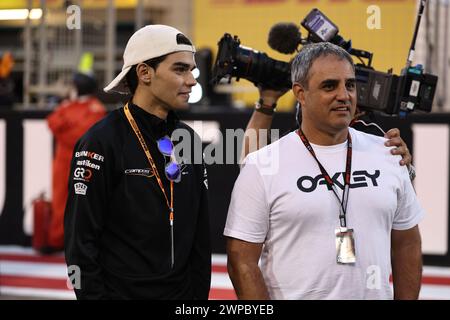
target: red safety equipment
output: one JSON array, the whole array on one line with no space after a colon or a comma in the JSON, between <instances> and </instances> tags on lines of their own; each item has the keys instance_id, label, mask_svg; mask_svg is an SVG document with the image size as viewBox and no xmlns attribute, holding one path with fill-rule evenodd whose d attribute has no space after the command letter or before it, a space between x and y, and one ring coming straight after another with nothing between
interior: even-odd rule
<instances>
[{"instance_id":1,"label":"red safety equipment","mask_svg":"<svg viewBox=\"0 0 450 320\"><path fill-rule=\"evenodd\" d=\"M33 201L33 211L34 225L33 230L32 245L34 249L39 251L44 247L48 246L48 235L50 226L51 218L51 202L45 199L44 194L41 194L38 198Z\"/></svg>"}]
</instances>

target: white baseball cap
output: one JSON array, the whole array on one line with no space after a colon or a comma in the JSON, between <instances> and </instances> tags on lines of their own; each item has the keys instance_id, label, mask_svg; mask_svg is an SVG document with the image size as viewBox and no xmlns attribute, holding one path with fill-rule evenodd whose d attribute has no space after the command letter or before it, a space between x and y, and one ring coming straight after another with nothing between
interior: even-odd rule
<instances>
[{"instance_id":1,"label":"white baseball cap","mask_svg":"<svg viewBox=\"0 0 450 320\"><path fill-rule=\"evenodd\" d=\"M104 88L105 93L113 91L125 94L130 93L129 89L126 84L125 76L131 68L132 66L150 59L159 57L173 52L186 51L195 53L195 49L193 45L186 44L186 41L180 41L180 34L186 39L188 38L180 31L172 27L165 25L147 25L134 33L128 41L123 56L124 64L120 73L108 86Z\"/></svg>"}]
</instances>

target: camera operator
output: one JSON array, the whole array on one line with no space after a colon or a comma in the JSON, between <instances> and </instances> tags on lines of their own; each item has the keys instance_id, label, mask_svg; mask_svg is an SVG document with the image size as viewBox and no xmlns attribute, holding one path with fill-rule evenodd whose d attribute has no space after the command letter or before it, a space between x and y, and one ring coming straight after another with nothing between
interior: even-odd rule
<instances>
[{"instance_id":1,"label":"camera operator","mask_svg":"<svg viewBox=\"0 0 450 320\"><path fill-rule=\"evenodd\" d=\"M258 86L260 97L255 106L255 110L248 124L246 132L246 136L241 161L249 152L258 150L266 140L260 141L259 136L260 134L259 129L270 129L273 116L279 98L286 93L291 86L290 82L286 83L286 79L283 75L288 64L274 60L263 54L259 54L252 58L259 62L259 68L254 67L255 71L239 75L259 84ZM268 36L268 43L271 48L283 54L291 54L298 51L299 44L311 43L309 41L336 41L335 45L343 46L348 51L350 42L345 40L338 35L338 28L322 13L314 8L301 24L308 30L309 34L308 39L302 39L300 31L298 26L292 23L287 23L281 22L274 25L271 29ZM411 165L412 159L406 144L400 137L400 133L398 129L391 129L383 135L388 139L385 146L394 147L390 152L394 155L402 155L401 165L407 165L411 179L415 176L414 169ZM313 27L318 20L328 21L328 26L333 26L331 34L337 34L333 37L325 38L320 38L321 34ZM353 121L352 124L356 129L372 134L371 127L361 125L362 121ZM249 141L249 138L256 133L257 141ZM366 58L372 54L363 50L355 50L367 54ZM302 122L299 118L300 113L297 109L297 123ZM355 119L364 114L358 111ZM239 45L239 41L235 39L234 46ZM265 75L266 78L256 76L254 75ZM236 51L245 51L245 49L236 49ZM224 49L224 54L222 58L227 56ZM267 65L273 66L267 70ZM381 129L375 133L384 132ZM229 38L227 42L233 42ZM243 58L235 58L236 61ZM273 76L268 80L269 75ZM260 71L265 69L265 73Z\"/></svg>"},{"instance_id":2,"label":"camera operator","mask_svg":"<svg viewBox=\"0 0 450 320\"><path fill-rule=\"evenodd\" d=\"M242 152L241 160L244 160L249 153L264 147L263 143L268 140L264 139L260 139L260 135L266 130L270 130L278 100L289 90L283 89L279 89L263 88L262 86L258 86L259 92L259 99L257 103L255 103L255 108L249 121L246 128ZM415 175L414 167L411 165L412 157L406 144L400 136L400 132L398 128L392 128L385 133L384 137L388 140L384 143L388 147L395 147L390 150L392 155L399 155L403 158L400 161L400 165L406 165L411 179L412 181L414 179ZM369 127L358 125L355 121L351 124L357 129L365 132L369 131ZM360 115L361 117L364 113L357 111L354 120L357 120ZM256 136L257 142L255 143L249 139ZM301 118L296 120L300 122ZM297 116L301 113L297 112ZM265 130L259 131L264 128Z\"/></svg>"}]
</instances>

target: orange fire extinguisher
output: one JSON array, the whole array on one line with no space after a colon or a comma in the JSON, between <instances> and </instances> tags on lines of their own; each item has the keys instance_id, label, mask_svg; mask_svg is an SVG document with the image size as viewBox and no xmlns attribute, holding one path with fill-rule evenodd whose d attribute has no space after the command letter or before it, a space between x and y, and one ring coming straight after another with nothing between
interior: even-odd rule
<instances>
[{"instance_id":1,"label":"orange fire extinguisher","mask_svg":"<svg viewBox=\"0 0 450 320\"><path fill-rule=\"evenodd\" d=\"M51 202L45 199L44 192L38 198L33 201L33 215L34 221L33 232L32 245L35 250L39 250L47 246L48 246L48 235L50 226L51 214Z\"/></svg>"}]
</instances>

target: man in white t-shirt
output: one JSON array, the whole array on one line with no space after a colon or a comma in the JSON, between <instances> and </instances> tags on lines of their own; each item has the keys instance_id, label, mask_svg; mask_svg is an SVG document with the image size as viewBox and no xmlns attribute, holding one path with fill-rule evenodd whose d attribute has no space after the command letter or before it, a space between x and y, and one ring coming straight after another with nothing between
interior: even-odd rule
<instances>
[{"instance_id":1,"label":"man in white t-shirt","mask_svg":"<svg viewBox=\"0 0 450 320\"><path fill-rule=\"evenodd\" d=\"M293 92L302 106L302 121L300 129L261 149L248 155L234 187L224 234L227 238L228 271L239 299L393 299L418 299L422 271L420 234L417 226L424 213L418 202L406 168L399 165L400 156L392 156L384 144L386 139L363 133L348 127L356 110L355 72L352 59L346 51L330 43L319 43L303 47L292 63ZM394 295L388 280L392 271Z\"/></svg>"}]
</instances>

